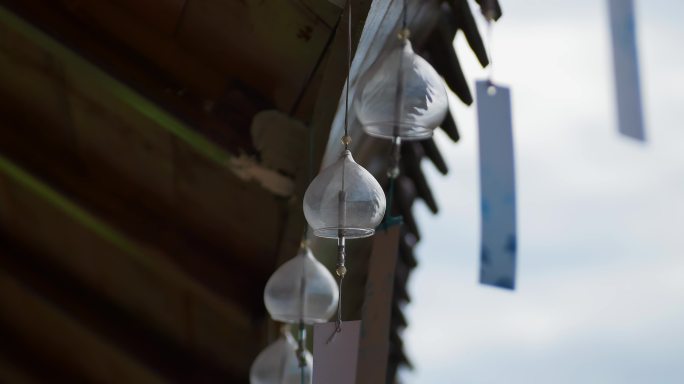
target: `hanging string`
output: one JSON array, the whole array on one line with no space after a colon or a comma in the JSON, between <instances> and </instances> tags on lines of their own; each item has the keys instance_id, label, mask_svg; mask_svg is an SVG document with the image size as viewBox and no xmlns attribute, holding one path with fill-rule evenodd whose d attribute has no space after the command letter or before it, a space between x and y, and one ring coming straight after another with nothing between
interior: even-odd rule
<instances>
[{"instance_id":1,"label":"hanging string","mask_svg":"<svg viewBox=\"0 0 684 384\"><path fill-rule=\"evenodd\" d=\"M306 171L307 175L307 185L311 183L313 179L314 146L314 132L313 125L309 123L308 130L308 151ZM303 246L308 246L308 236L309 224L305 223L303 234Z\"/></svg>"},{"instance_id":2,"label":"hanging string","mask_svg":"<svg viewBox=\"0 0 684 384\"><path fill-rule=\"evenodd\" d=\"M339 292L339 296L337 312L336 325L336 332L340 332L341 330L342 316L342 291L343 281L344 275L341 275L338 284Z\"/></svg>"},{"instance_id":3,"label":"hanging string","mask_svg":"<svg viewBox=\"0 0 684 384\"><path fill-rule=\"evenodd\" d=\"M488 81L490 85L493 85L494 68L493 51L493 23L491 19L487 17L487 40L489 61L488 76Z\"/></svg>"},{"instance_id":4,"label":"hanging string","mask_svg":"<svg viewBox=\"0 0 684 384\"><path fill-rule=\"evenodd\" d=\"M400 158L401 138L397 136L393 139L390 155L390 166L387 171L388 181L388 185L386 195L386 199L387 203L385 216L382 223L379 225L378 229L386 230L390 227L397 224L401 224L404 219L400 216L392 216L392 209L394 202L396 180L400 174L400 170L399 166Z\"/></svg>"},{"instance_id":5,"label":"hanging string","mask_svg":"<svg viewBox=\"0 0 684 384\"><path fill-rule=\"evenodd\" d=\"M305 368L307 364L305 353L305 349L306 331L304 321L304 314L306 311L305 305L306 305L305 295L306 289L306 272L304 269L300 282L300 312L298 326L297 338L298 346L296 352L300 369L300 375L301 383L304 384L305 378Z\"/></svg>"},{"instance_id":6,"label":"hanging string","mask_svg":"<svg viewBox=\"0 0 684 384\"><path fill-rule=\"evenodd\" d=\"M349 145L351 142L351 138L349 135L349 123L348 119L349 113L349 90L351 85L350 76L351 71L352 39L352 34L351 30L352 22L351 16L352 10L352 0L348 0L347 3L348 7L347 50L347 78L346 87L345 104L344 127L344 134L342 141L345 147L345 151L349 149Z\"/></svg>"},{"instance_id":7,"label":"hanging string","mask_svg":"<svg viewBox=\"0 0 684 384\"><path fill-rule=\"evenodd\" d=\"M395 114L394 119L393 142L393 146L398 145L397 141L399 136L400 129L399 125L401 113L403 109L404 80L403 75L404 57L403 53L399 55L398 61L397 74L398 80L395 92L395 99L394 108ZM402 14L403 21L402 22L402 28L398 34L402 48L404 48L408 41L409 36L409 32L407 28L407 0L404 0Z\"/></svg>"},{"instance_id":8,"label":"hanging string","mask_svg":"<svg viewBox=\"0 0 684 384\"><path fill-rule=\"evenodd\" d=\"M402 29L406 29L408 24L407 11L408 7L407 5L408 1L406 0L405 0L403 2L403 13L402 18L403 16L402 23Z\"/></svg>"},{"instance_id":9,"label":"hanging string","mask_svg":"<svg viewBox=\"0 0 684 384\"><path fill-rule=\"evenodd\" d=\"M343 281L347 271L345 264L346 260L345 241L345 237L341 229L341 233L338 239L338 257L336 267L336 274L338 278L338 304L337 308L335 330L326 343L330 343L334 338L336 334L342 332L342 297Z\"/></svg>"},{"instance_id":10,"label":"hanging string","mask_svg":"<svg viewBox=\"0 0 684 384\"><path fill-rule=\"evenodd\" d=\"M484 4L485 8L483 14L487 23L487 52L489 61L488 74L488 85L489 83L488 93L493 94L497 91L493 83L494 75L493 45L493 30L495 7L495 0L486 0Z\"/></svg>"},{"instance_id":11,"label":"hanging string","mask_svg":"<svg viewBox=\"0 0 684 384\"><path fill-rule=\"evenodd\" d=\"M336 268L336 274L338 278L338 290L339 294L338 301L336 322L334 331L327 341L328 344L333 341L336 335L342 331L342 295L343 281L347 271L345 264L346 260L345 241L345 235L344 228L346 224L346 192L344 189L345 173L345 169L343 166L342 177L342 187L339 193L339 205L338 218L339 222L338 241L338 254ZM344 134L342 141L347 152L352 139L349 135L349 91L351 84L352 37L352 0L347 0L347 77L345 101L344 128Z\"/></svg>"},{"instance_id":12,"label":"hanging string","mask_svg":"<svg viewBox=\"0 0 684 384\"><path fill-rule=\"evenodd\" d=\"M385 216L382 223L379 227L385 230L389 227L402 221L401 217L394 217L391 215L392 211L394 192L396 180L400 173L399 167L400 163L401 148L400 127L401 113L403 109L404 80L403 76L404 56L400 54L398 66L398 80L395 95L395 120L392 144L390 152L390 164L387 173L389 183L386 194L387 207ZM410 34L408 27L408 0L404 0L402 12L402 28L398 35L402 45L407 44Z\"/></svg>"},{"instance_id":13,"label":"hanging string","mask_svg":"<svg viewBox=\"0 0 684 384\"><path fill-rule=\"evenodd\" d=\"M306 384L306 368L307 364L304 352L305 351L306 335L305 325L303 321L303 307L300 312L299 330L297 339L298 343L297 356L299 361L300 375L300 384ZM313 178L314 136L314 131L313 126L309 123L308 130L308 152L306 169L308 184L310 184ZM309 227L308 223L305 223L302 240L300 247L303 248L308 248L308 233ZM305 301L303 297L305 286L305 280L303 276L301 284L300 292L302 296L301 301L303 306Z\"/></svg>"}]
</instances>

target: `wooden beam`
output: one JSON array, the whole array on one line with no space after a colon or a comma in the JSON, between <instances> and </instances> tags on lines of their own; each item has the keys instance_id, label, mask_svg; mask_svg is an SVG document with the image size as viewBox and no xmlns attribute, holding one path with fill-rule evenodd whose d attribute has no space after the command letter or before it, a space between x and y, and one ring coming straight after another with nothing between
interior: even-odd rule
<instances>
[{"instance_id":1,"label":"wooden beam","mask_svg":"<svg viewBox=\"0 0 684 384\"><path fill-rule=\"evenodd\" d=\"M174 114L188 122L192 129L205 135L223 147L233 152L240 150L250 151L249 124L253 115L260 109L268 108L272 105L234 81L226 83L223 75L219 74L217 78L206 80L213 84L225 83L218 96L190 83L179 81L182 77L161 70L159 66L131 47L125 45L96 25L80 19L57 1L33 0L2 0L3 4L47 34L58 40L80 56L98 66ZM215 71L201 71L196 75L200 79L205 78ZM123 25L134 22L146 24L132 16ZM26 33L28 40L32 37L31 33Z\"/></svg>"},{"instance_id":2,"label":"wooden beam","mask_svg":"<svg viewBox=\"0 0 684 384\"><path fill-rule=\"evenodd\" d=\"M36 379L32 377L30 373L14 365L4 356L0 355L0 381L8 383L21 384L39 384L40 382Z\"/></svg>"},{"instance_id":3,"label":"wooden beam","mask_svg":"<svg viewBox=\"0 0 684 384\"><path fill-rule=\"evenodd\" d=\"M26 342L20 338L18 332L9 324L0 319L0 353L0 382L7 383L30 384L39 383L54 382L58 378L66 382L76 383L86 381L83 377L77 373L66 370L64 366L58 365L53 360L46 360L45 356L28 347Z\"/></svg>"},{"instance_id":4,"label":"wooden beam","mask_svg":"<svg viewBox=\"0 0 684 384\"><path fill-rule=\"evenodd\" d=\"M82 209L4 158L0 156L0 226L7 235L26 245L80 280L90 288L155 326L163 334L179 343L212 356L226 369L245 375L251 360L258 351L253 341L255 331L250 318L241 311L223 300L189 277L175 265L148 248L134 242L96 217Z\"/></svg>"},{"instance_id":5,"label":"wooden beam","mask_svg":"<svg viewBox=\"0 0 684 384\"><path fill-rule=\"evenodd\" d=\"M69 366L74 370L82 373L91 381L110 383L132 382L139 383L164 383L164 380L155 373L141 366L116 349L98 339L96 335L86 331L71 321L65 313L43 301L14 278L3 270L0 270L0 315L5 323L11 324L14 330L23 336L37 349L41 348L53 360Z\"/></svg>"},{"instance_id":6,"label":"wooden beam","mask_svg":"<svg viewBox=\"0 0 684 384\"><path fill-rule=\"evenodd\" d=\"M266 96L280 111L288 111L304 86L314 65L325 49L329 36L333 32L326 22L302 6L299 1L267 0L255 1L193 0L188 3L176 35L179 45L206 61L213 63L226 74L237 78L259 93Z\"/></svg>"},{"instance_id":7,"label":"wooden beam","mask_svg":"<svg viewBox=\"0 0 684 384\"><path fill-rule=\"evenodd\" d=\"M60 0L63 6L71 12L78 19L89 25L95 25L107 34L114 37L127 46L133 49L163 71L170 74L182 84L188 85L189 89L196 91L211 98L218 98L227 87L229 78L205 62L199 61L194 56L179 46L172 36L165 36L148 27L146 20L137 19L126 13L125 10L108 1L88 1Z\"/></svg>"},{"instance_id":8,"label":"wooden beam","mask_svg":"<svg viewBox=\"0 0 684 384\"><path fill-rule=\"evenodd\" d=\"M84 176L81 164L62 148L36 137L36 128L19 126L5 119L0 125L5 133L0 144L0 151L32 173L41 175L41 179L68 196L80 206L97 215L139 242L152 245L160 251L160 255L182 268L189 276L225 299L238 305L248 313L263 315L262 290L270 270L267 265L253 265L260 255L254 255L254 260L245 263L243 258L233 254L239 252L245 255L253 253L252 246L230 249L214 244L198 230L173 215L164 214L150 207L149 198L139 194L136 198L129 197L124 187L132 184L128 177L102 165L97 167L100 173L107 176L108 184ZM98 154L86 156L94 161Z\"/></svg>"},{"instance_id":9,"label":"wooden beam","mask_svg":"<svg viewBox=\"0 0 684 384\"><path fill-rule=\"evenodd\" d=\"M142 2L138 0L108 0L137 18L145 21L147 25L164 35L172 37L175 33L182 17L182 14L189 0L160 0L152 2Z\"/></svg>"},{"instance_id":10,"label":"wooden beam","mask_svg":"<svg viewBox=\"0 0 684 384\"><path fill-rule=\"evenodd\" d=\"M230 250L247 265L264 269L264 260L273 260L284 219L283 199L292 193L292 180L278 173L262 167L249 158L233 156L127 87L93 67L53 40L14 17L0 8L0 28L3 38L0 43L0 99L9 117L20 123L18 135L33 140L44 140L46 145L71 157L77 166L58 170L81 176L83 181L99 185L126 200L138 200L162 217L175 217L221 249ZM23 151L33 152L31 146L22 146ZM262 206L260 210L248 209L256 204ZM116 180L115 175L126 175L124 180Z\"/></svg>"},{"instance_id":11,"label":"wooden beam","mask_svg":"<svg viewBox=\"0 0 684 384\"><path fill-rule=\"evenodd\" d=\"M240 380L235 374L224 370L214 363L211 356L205 356L167 338L152 326L137 318L135 313L128 313L117 305L94 292L76 278L62 270L39 255L29 252L5 236L0 236L0 264L4 270L41 301L62 311L81 333L93 334L104 343L119 351L130 359L161 375L165 380L185 382L223 382ZM81 355L91 352L83 350L65 351L67 358L79 360ZM31 353L32 355L46 357L40 348ZM5 308L9 311L21 311L21 308ZM44 327L50 328L51 324L43 324ZM30 365L30 360L22 365ZM37 318L36 323L40 324L41 320Z\"/></svg>"}]
</instances>

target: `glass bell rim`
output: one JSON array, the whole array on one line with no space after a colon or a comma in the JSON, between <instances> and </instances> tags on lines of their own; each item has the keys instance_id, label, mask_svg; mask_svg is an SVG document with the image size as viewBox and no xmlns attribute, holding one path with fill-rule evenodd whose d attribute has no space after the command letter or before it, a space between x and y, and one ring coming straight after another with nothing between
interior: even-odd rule
<instances>
[{"instance_id":1,"label":"glass bell rim","mask_svg":"<svg viewBox=\"0 0 684 384\"><path fill-rule=\"evenodd\" d=\"M399 128L400 126L398 137L405 141L420 140L424 140L432 137L434 133L434 129L430 129L423 125L413 124L399 123ZM387 134L381 132L393 132L394 128L397 124L396 122L392 121L386 122L376 122L364 124L363 129L368 135L379 138L388 139L393 139L395 134ZM406 130L416 131L417 133L406 135Z\"/></svg>"},{"instance_id":2,"label":"glass bell rim","mask_svg":"<svg viewBox=\"0 0 684 384\"><path fill-rule=\"evenodd\" d=\"M301 318L299 314L293 315L285 313L280 314L276 314L272 313L270 315L273 320L283 323L292 324L298 324L300 321L308 325L325 323L329 321L329 319L317 318L305 316Z\"/></svg>"},{"instance_id":3,"label":"glass bell rim","mask_svg":"<svg viewBox=\"0 0 684 384\"><path fill-rule=\"evenodd\" d=\"M375 229L355 227L326 227L314 229L314 234L318 237L334 239L338 239L340 231L342 231L345 238L352 239L363 238L372 236L375 232Z\"/></svg>"}]
</instances>

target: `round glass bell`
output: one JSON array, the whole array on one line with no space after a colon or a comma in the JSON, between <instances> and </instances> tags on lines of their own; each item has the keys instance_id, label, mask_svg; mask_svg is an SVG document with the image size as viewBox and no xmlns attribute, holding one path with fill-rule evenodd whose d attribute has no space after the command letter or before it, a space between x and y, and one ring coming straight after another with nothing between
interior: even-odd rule
<instances>
[{"instance_id":1,"label":"round glass bell","mask_svg":"<svg viewBox=\"0 0 684 384\"><path fill-rule=\"evenodd\" d=\"M383 190L374 177L366 170L355 162L349 150L345 150L338 161L322 171L310 184L304 196L303 207L306 220L313 229L316 236L327 238L359 238L371 236L384 216L386 204Z\"/></svg>"},{"instance_id":2,"label":"round glass bell","mask_svg":"<svg viewBox=\"0 0 684 384\"><path fill-rule=\"evenodd\" d=\"M359 120L369 135L382 138L390 138L399 137L404 140L419 140L431 137L435 128L443 122L448 110L448 98L446 88L441 77L429 63L413 51L410 41L405 38L399 40L399 44L378 60L361 78L355 96L354 106Z\"/></svg>"},{"instance_id":3,"label":"round glass bell","mask_svg":"<svg viewBox=\"0 0 684 384\"><path fill-rule=\"evenodd\" d=\"M266 347L255 359L250 369L250 384L301 384L302 367L300 367L296 342L289 332L282 332L278 340ZM304 383L310 384L312 381L312 355L305 349L304 354L306 364L303 368L304 376Z\"/></svg>"},{"instance_id":4,"label":"round glass bell","mask_svg":"<svg viewBox=\"0 0 684 384\"><path fill-rule=\"evenodd\" d=\"M279 267L268 280L264 293L264 302L269 313L274 320L287 323L296 323L303 322L307 324L321 323L328 321L335 311L339 297L339 291L334 278L327 268L316 259L308 247L303 246L296 256Z\"/></svg>"}]
</instances>

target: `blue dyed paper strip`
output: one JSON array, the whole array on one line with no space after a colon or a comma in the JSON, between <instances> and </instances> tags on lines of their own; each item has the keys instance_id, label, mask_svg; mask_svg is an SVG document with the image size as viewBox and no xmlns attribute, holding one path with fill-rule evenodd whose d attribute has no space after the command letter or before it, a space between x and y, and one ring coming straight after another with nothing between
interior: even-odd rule
<instances>
[{"instance_id":1,"label":"blue dyed paper strip","mask_svg":"<svg viewBox=\"0 0 684 384\"><path fill-rule=\"evenodd\" d=\"M516 205L514 159L510 90L506 87L491 85L490 81L478 81L476 85L479 134L479 149L481 200L481 250L480 283L507 289L515 289L517 241L516 222Z\"/></svg>"},{"instance_id":2,"label":"blue dyed paper strip","mask_svg":"<svg viewBox=\"0 0 684 384\"><path fill-rule=\"evenodd\" d=\"M645 141L645 132L643 118L636 37L634 4L632 0L609 0L609 9L613 51L614 75L616 89L619 132L624 135L640 141Z\"/></svg>"}]
</instances>

